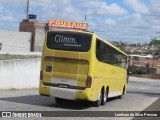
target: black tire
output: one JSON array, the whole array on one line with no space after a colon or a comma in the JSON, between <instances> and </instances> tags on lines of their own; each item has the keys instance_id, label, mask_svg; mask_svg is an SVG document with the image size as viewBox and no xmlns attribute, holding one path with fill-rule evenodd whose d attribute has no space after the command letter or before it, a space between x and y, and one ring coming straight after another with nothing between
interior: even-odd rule
<instances>
[{"instance_id":1,"label":"black tire","mask_svg":"<svg viewBox=\"0 0 160 120\"><path fill-rule=\"evenodd\" d=\"M122 95L116 97L119 99L122 99Z\"/></svg>"},{"instance_id":2,"label":"black tire","mask_svg":"<svg viewBox=\"0 0 160 120\"><path fill-rule=\"evenodd\" d=\"M100 92L100 95L98 100L94 102L93 103L94 108L95 107L99 107L101 105L102 101L102 92Z\"/></svg>"},{"instance_id":3,"label":"black tire","mask_svg":"<svg viewBox=\"0 0 160 120\"><path fill-rule=\"evenodd\" d=\"M105 94L106 92L106 101L107 103L108 95L108 89L107 87Z\"/></svg>"},{"instance_id":4,"label":"black tire","mask_svg":"<svg viewBox=\"0 0 160 120\"><path fill-rule=\"evenodd\" d=\"M107 89L105 93L105 91L101 91L102 93L102 98L101 105L105 105L107 101L108 95Z\"/></svg>"},{"instance_id":5,"label":"black tire","mask_svg":"<svg viewBox=\"0 0 160 120\"><path fill-rule=\"evenodd\" d=\"M63 99L55 97L55 100L57 104L59 104L63 103Z\"/></svg>"},{"instance_id":6,"label":"black tire","mask_svg":"<svg viewBox=\"0 0 160 120\"><path fill-rule=\"evenodd\" d=\"M125 90L125 86L123 87L123 91L122 95L116 97L119 99L122 99L123 94L124 96Z\"/></svg>"}]
</instances>

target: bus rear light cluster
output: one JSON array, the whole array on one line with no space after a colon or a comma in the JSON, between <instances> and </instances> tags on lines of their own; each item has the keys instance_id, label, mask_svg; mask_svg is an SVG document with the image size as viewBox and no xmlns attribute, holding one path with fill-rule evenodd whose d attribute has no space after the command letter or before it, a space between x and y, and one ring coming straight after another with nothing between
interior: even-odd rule
<instances>
[{"instance_id":1,"label":"bus rear light cluster","mask_svg":"<svg viewBox=\"0 0 160 120\"><path fill-rule=\"evenodd\" d=\"M91 76L87 76L86 87L89 88L91 87L92 81L92 77Z\"/></svg>"},{"instance_id":2,"label":"bus rear light cluster","mask_svg":"<svg viewBox=\"0 0 160 120\"><path fill-rule=\"evenodd\" d=\"M43 78L43 71L40 71L40 79L42 82Z\"/></svg>"}]
</instances>

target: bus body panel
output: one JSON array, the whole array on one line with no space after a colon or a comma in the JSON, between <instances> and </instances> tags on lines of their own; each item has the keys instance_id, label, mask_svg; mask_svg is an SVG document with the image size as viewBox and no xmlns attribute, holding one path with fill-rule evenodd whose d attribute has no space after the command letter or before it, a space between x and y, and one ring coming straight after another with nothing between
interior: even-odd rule
<instances>
[{"instance_id":1,"label":"bus body panel","mask_svg":"<svg viewBox=\"0 0 160 120\"><path fill-rule=\"evenodd\" d=\"M126 70L121 70L123 69L114 66L103 64L105 63L101 63L98 61L97 60L95 64L96 68L95 71L94 78L98 79L94 81L97 82L94 84L100 84L101 82L101 86L104 85L105 89L108 85L109 89L109 92L108 97L110 97L117 96L122 94L124 85L126 86L126 76L127 78L126 73L127 75ZM96 88L96 85L95 86Z\"/></svg>"}]
</instances>

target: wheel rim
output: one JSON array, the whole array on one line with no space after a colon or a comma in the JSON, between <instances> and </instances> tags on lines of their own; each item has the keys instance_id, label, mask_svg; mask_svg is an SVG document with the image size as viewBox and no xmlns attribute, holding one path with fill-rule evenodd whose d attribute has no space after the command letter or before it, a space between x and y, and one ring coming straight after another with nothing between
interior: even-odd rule
<instances>
[{"instance_id":1,"label":"wheel rim","mask_svg":"<svg viewBox=\"0 0 160 120\"><path fill-rule=\"evenodd\" d=\"M107 102L108 94L108 90L106 88L105 98L105 102Z\"/></svg>"},{"instance_id":2,"label":"wheel rim","mask_svg":"<svg viewBox=\"0 0 160 120\"><path fill-rule=\"evenodd\" d=\"M107 100L107 96L105 94L104 96L104 102L108 101Z\"/></svg>"},{"instance_id":3,"label":"wheel rim","mask_svg":"<svg viewBox=\"0 0 160 120\"><path fill-rule=\"evenodd\" d=\"M102 93L100 93L100 96L99 100L102 100Z\"/></svg>"},{"instance_id":4,"label":"wheel rim","mask_svg":"<svg viewBox=\"0 0 160 120\"><path fill-rule=\"evenodd\" d=\"M100 106L102 99L102 93L100 91L100 94L98 98L98 103Z\"/></svg>"}]
</instances>

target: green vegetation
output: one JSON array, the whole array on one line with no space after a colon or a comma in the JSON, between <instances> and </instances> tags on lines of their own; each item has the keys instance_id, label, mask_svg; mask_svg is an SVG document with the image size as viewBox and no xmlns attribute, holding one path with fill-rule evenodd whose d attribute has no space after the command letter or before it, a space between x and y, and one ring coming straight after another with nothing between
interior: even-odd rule
<instances>
[{"instance_id":1,"label":"green vegetation","mask_svg":"<svg viewBox=\"0 0 160 120\"><path fill-rule=\"evenodd\" d=\"M36 58L40 58L40 56L32 55L16 55L4 54L0 54L0 60L8 60L19 59L23 59Z\"/></svg>"},{"instance_id":2,"label":"green vegetation","mask_svg":"<svg viewBox=\"0 0 160 120\"><path fill-rule=\"evenodd\" d=\"M150 44L151 45L160 45L160 40L159 40L155 37L151 39Z\"/></svg>"},{"instance_id":3,"label":"green vegetation","mask_svg":"<svg viewBox=\"0 0 160 120\"><path fill-rule=\"evenodd\" d=\"M150 44L151 45L160 45L160 40L159 40L155 37L151 39ZM160 34L160 32L158 32L155 34Z\"/></svg>"},{"instance_id":4,"label":"green vegetation","mask_svg":"<svg viewBox=\"0 0 160 120\"><path fill-rule=\"evenodd\" d=\"M143 74L147 74L147 68L140 68L142 67L138 68L135 70L135 74L142 75Z\"/></svg>"}]
</instances>

